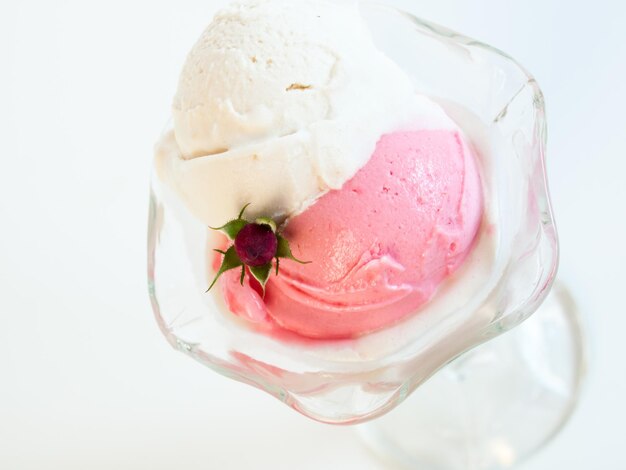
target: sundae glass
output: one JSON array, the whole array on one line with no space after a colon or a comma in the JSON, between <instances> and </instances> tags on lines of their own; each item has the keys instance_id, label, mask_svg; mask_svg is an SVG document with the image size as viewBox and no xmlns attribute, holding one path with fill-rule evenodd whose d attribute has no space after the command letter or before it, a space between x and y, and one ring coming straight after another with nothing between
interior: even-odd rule
<instances>
[{"instance_id":1,"label":"sundae glass","mask_svg":"<svg viewBox=\"0 0 626 470\"><path fill-rule=\"evenodd\" d=\"M165 337L174 347L223 375L263 389L300 413L328 424L359 424L387 413L416 391L417 402L402 406L404 421L393 413L362 428L364 437L377 451L421 468L488 468L511 465L546 441L562 423L576 397L581 362L579 332L561 293L540 325L528 323L501 338L489 341L523 322L537 310L550 291L557 268L557 239L546 186L544 159L545 129L543 98L535 81L512 59L490 47L391 8L367 2L343 1L270 0L235 3L218 14L187 57L173 106L174 124L157 142L150 205L149 242L149 289L155 316ZM481 400L483 414L477 418L475 406L452 407L462 396ZM497 385L530 370L515 392ZM532 428L520 430L518 419L534 419ZM540 412L549 403L550 414Z\"/></svg>"}]
</instances>

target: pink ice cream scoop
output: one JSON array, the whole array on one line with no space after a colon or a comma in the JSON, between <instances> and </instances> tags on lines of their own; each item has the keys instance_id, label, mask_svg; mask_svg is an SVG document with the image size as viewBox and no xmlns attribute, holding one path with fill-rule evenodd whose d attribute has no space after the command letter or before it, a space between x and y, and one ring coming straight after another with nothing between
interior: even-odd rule
<instances>
[{"instance_id":1,"label":"pink ice cream scoop","mask_svg":"<svg viewBox=\"0 0 626 470\"><path fill-rule=\"evenodd\" d=\"M328 339L355 337L388 326L417 311L432 297L439 285L461 265L471 249L481 223L483 210L483 190L475 157L459 132L451 130L420 130L394 133L382 136L370 161L339 190L329 192L304 212L290 220L283 233L290 243L295 256L313 262L305 265L281 259L279 275L270 277L264 298L248 283L241 287L237 272L227 273L221 280L222 292L230 311L256 321L266 319L303 336Z\"/></svg>"}]
</instances>

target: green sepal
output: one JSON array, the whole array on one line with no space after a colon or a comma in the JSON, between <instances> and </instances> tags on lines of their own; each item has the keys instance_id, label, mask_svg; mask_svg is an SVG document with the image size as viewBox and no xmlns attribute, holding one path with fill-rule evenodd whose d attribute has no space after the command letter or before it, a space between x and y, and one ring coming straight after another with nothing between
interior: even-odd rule
<instances>
[{"instance_id":1,"label":"green sepal","mask_svg":"<svg viewBox=\"0 0 626 470\"><path fill-rule=\"evenodd\" d=\"M264 265L255 267L249 267L251 273L254 277L261 285L263 289L263 292L265 292L265 286L270 276L271 271L272 267L272 263L271 262Z\"/></svg>"},{"instance_id":2,"label":"green sepal","mask_svg":"<svg viewBox=\"0 0 626 470\"><path fill-rule=\"evenodd\" d=\"M233 220L229 222L225 225L221 227L217 228L209 227L213 230L221 231L227 235L229 239L234 240L238 234L248 223L245 219L238 218Z\"/></svg>"},{"instance_id":3,"label":"green sepal","mask_svg":"<svg viewBox=\"0 0 626 470\"><path fill-rule=\"evenodd\" d=\"M277 229L276 223L273 219L265 217L260 218L256 219L255 223L261 225L269 225L274 233L276 233Z\"/></svg>"},{"instance_id":4,"label":"green sepal","mask_svg":"<svg viewBox=\"0 0 626 470\"><path fill-rule=\"evenodd\" d=\"M277 258L286 258L294 261L301 264L308 264L312 261L302 261L298 259L293 255L288 241L282 236L277 234L278 245L276 255Z\"/></svg>"},{"instance_id":5,"label":"green sepal","mask_svg":"<svg viewBox=\"0 0 626 470\"><path fill-rule=\"evenodd\" d=\"M225 255L221 265L215 278L206 292L209 292L213 287L217 281L220 276L227 271L231 270L243 265L242 261L239 258L233 245L225 252L218 250L214 250Z\"/></svg>"},{"instance_id":6,"label":"green sepal","mask_svg":"<svg viewBox=\"0 0 626 470\"><path fill-rule=\"evenodd\" d=\"M244 214L246 210L251 204L252 203L248 203L242 208L239 214L238 219L242 219Z\"/></svg>"}]
</instances>

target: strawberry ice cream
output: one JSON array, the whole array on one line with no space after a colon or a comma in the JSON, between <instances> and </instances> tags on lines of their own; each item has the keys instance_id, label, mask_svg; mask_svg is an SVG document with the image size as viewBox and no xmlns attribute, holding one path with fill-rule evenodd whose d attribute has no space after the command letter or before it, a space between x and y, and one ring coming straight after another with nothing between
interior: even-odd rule
<instances>
[{"instance_id":1,"label":"strawberry ice cream","mask_svg":"<svg viewBox=\"0 0 626 470\"><path fill-rule=\"evenodd\" d=\"M436 290L462 263L471 249L481 223L483 211L483 191L475 157L459 130L414 130L387 134L381 137L368 163L339 190L331 190L305 211L287 221L283 234L290 241L295 257L314 261L305 265L286 260L280 262L280 275L269 278L264 298L253 281L249 280L241 287L238 273L229 272L220 279L221 291L230 311L254 321L269 321L303 336L326 339L355 337L388 326L417 311L432 297Z\"/></svg>"}]
</instances>

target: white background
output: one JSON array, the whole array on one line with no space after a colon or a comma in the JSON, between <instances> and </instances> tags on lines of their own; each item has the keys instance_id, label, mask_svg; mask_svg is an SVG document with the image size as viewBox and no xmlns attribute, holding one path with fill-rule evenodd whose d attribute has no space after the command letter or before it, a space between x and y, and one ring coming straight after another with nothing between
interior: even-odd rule
<instances>
[{"instance_id":1,"label":"white background","mask_svg":"<svg viewBox=\"0 0 626 470\"><path fill-rule=\"evenodd\" d=\"M331 427L311 422L262 392L223 378L169 348L153 320L146 293L145 254L148 182L152 145L164 126L184 56L221 2L202 1L10 2L0 1L0 469L363 469L384 468L364 450L350 428ZM626 310L622 301L625 290L626 200L626 7L619 0L576 1L398 0L391 3L492 44L516 57L534 74L545 92L549 119L549 175L562 244L561 278L572 288L584 314L591 343L590 368L583 398L572 421L554 442L524 466L524 470L626 469L626 405Z\"/></svg>"}]
</instances>

